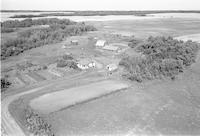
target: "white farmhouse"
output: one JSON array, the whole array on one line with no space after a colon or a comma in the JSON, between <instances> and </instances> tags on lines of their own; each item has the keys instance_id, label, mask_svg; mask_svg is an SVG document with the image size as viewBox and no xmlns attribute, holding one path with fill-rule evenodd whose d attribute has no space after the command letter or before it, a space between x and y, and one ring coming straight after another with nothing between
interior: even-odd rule
<instances>
[{"instance_id":1,"label":"white farmhouse","mask_svg":"<svg viewBox=\"0 0 200 136\"><path fill-rule=\"evenodd\" d=\"M78 61L77 66L81 69L83 70L95 67L96 65L92 60L86 59L82 59Z\"/></svg>"},{"instance_id":2,"label":"white farmhouse","mask_svg":"<svg viewBox=\"0 0 200 136\"><path fill-rule=\"evenodd\" d=\"M95 45L95 46L100 47L101 47L105 46L106 42L105 40L98 40Z\"/></svg>"}]
</instances>

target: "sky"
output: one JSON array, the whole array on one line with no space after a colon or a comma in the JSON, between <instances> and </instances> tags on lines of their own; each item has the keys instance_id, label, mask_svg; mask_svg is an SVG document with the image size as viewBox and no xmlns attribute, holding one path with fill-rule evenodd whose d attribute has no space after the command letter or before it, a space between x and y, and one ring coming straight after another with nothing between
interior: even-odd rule
<instances>
[{"instance_id":1,"label":"sky","mask_svg":"<svg viewBox=\"0 0 200 136\"><path fill-rule=\"evenodd\" d=\"M200 10L200 0L1 0L1 9L4 10Z\"/></svg>"}]
</instances>

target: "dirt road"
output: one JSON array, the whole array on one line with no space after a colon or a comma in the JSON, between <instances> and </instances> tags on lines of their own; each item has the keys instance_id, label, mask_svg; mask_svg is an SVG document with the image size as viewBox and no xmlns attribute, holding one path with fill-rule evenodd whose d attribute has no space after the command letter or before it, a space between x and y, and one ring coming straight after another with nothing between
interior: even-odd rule
<instances>
[{"instance_id":1,"label":"dirt road","mask_svg":"<svg viewBox=\"0 0 200 136\"><path fill-rule=\"evenodd\" d=\"M44 87L40 87L42 88L38 88L30 90L26 92L23 92L12 96L6 97L8 98L3 99L2 104L2 108L1 106L2 110L1 114L2 116L2 125L4 128L6 132L9 136L25 136L24 132L22 130L14 119L9 112L8 107L10 103L17 99L21 96L26 94L31 93L38 91Z\"/></svg>"},{"instance_id":2,"label":"dirt road","mask_svg":"<svg viewBox=\"0 0 200 136\"><path fill-rule=\"evenodd\" d=\"M37 85L40 86L33 89L28 89L23 91L16 94L12 94L12 92L6 96L1 100L1 106L2 104L1 110L1 114L2 122L3 132L4 130L6 134L4 135L13 136L25 136L24 132L23 131L17 123L16 121L11 115L8 109L9 105L15 100L16 100L21 96L39 91L44 88L56 83L58 83L64 79L62 78L59 79L55 81L46 81L43 83L41 83L41 82ZM87 73L82 72L84 73L80 73L67 78L68 79L73 80L75 78L79 78L83 76L83 75L87 75ZM15 91L18 92L19 89ZM66 81L66 80L67 79L63 80ZM91 72L90 74L92 74Z\"/></svg>"}]
</instances>

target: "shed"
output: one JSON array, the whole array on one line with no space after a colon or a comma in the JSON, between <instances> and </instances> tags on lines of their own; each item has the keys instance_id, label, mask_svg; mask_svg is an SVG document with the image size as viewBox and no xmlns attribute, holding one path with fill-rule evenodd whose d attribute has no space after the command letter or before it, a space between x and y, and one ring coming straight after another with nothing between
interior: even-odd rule
<instances>
[{"instance_id":1,"label":"shed","mask_svg":"<svg viewBox=\"0 0 200 136\"><path fill-rule=\"evenodd\" d=\"M107 71L112 71L117 70L118 66L115 64L110 64L105 67L109 70Z\"/></svg>"},{"instance_id":2,"label":"shed","mask_svg":"<svg viewBox=\"0 0 200 136\"><path fill-rule=\"evenodd\" d=\"M95 45L95 46L100 47L101 47L105 46L106 42L105 40L98 40Z\"/></svg>"},{"instance_id":3,"label":"shed","mask_svg":"<svg viewBox=\"0 0 200 136\"><path fill-rule=\"evenodd\" d=\"M71 40L70 44L71 42L71 45L78 45L78 40Z\"/></svg>"}]
</instances>

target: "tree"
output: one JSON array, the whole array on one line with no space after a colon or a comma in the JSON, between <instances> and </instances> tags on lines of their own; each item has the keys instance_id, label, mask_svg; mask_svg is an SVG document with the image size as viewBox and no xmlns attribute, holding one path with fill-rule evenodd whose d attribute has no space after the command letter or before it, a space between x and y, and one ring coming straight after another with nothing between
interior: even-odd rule
<instances>
[{"instance_id":1,"label":"tree","mask_svg":"<svg viewBox=\"0 0 200 136\"><path fill-rule=\"evenodd\" d=\"M168 77L175 80L175 76L179 74L181 72L183 72L184 68L191 65L193 62L194 64L199 48L199 44L194 42L190 41L185 42L176 40L171 37L149 37L148 39L137 46L136 50L143 54L146 57L139 57L129 56L125 58L124 58L120 61L119 65L123 66L127 72L126 71L126 76L131 80L135 80L139 82L140 82L146 79L151 79L163 77Z\"/></svg>"},{"instance_id":2,"label":"tree","mask_svg":"<svg viewBox=\"0 0 200 136\"><path fill-rule=\"evenodd\" d=\"M1 92L4 92L11 84L12 83L8 81L7 78L1 78Z\"/></svg>"}]
</instances>

